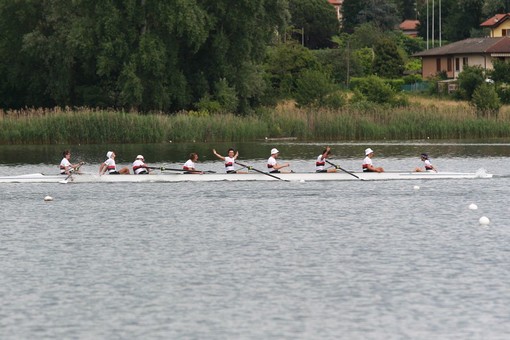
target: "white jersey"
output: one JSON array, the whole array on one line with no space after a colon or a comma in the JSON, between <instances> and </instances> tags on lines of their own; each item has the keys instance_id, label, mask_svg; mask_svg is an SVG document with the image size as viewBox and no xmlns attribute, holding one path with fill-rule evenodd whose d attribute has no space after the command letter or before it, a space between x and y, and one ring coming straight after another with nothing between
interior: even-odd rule
<instances>
[{"instance_id":1,"label":"white jersey","mask_svg":"<svg viewBox=\"0 0 510 340\"><path fill-rule=\"evenodd\" d=\"M138 159L134 161L132 166L134 174L147 173L146 164L141 160Z\"/></svg>"},{"instance_id":2,"label":"white jersey","mask_svg":"<svg viewBox=\"0 0 510 340\"><path fill-rule=\"evenodd\" d=\"M274 166L278 164L277 163L276 159L272 156L268 158L267 165L269 171L272 171L277 169L274 169Z\"/></svg>"},{"instance_id":3,"label":"white jersey","mask_svg":"<svg viewBox=\"0 0 510 340\"><path fill-rule=\"evenodd\" d=\"M195 168L195 163L190 159L184 163L183 168L185 170L194 170Z\"/></svg>"},{"instance_id":4,"label":"white jersey","mask_svg":"<svg viewBox=\"0 0 510 340\"><path fill-rule=\"evenodd\" d=\"M364 172L369 171L368 168L369 164L371 166L373 165L372 160L370 157L366 156L363 161L362 168Z\"/></svg>"},{"instance_id":5,"label":"white jersey","mask_svg":"<svg viewBox=\"0 0 510 340\"><path fill-rule=\"evenodd\" d=\"M316 171L323 171L326 163L325 159L324 159L322 154L318 156L316 162Z\"/></svg>"},{"instance_id":6,"label":"white jersey","mask_svg":"<svg viewBox=\"0 0 510 340\"><path fill-rule=\"evenodd\" d=\"M73 170L71 166L71 164L68 159L64 157L61 162L60 165L60 174L66 174L66 167L68 167L68 171L69 171Z\"/></svg>"},{"instance_id":7,"label":"white jersey","mask_svg":"<svg viewBox=\"0 0 510 340\"><path fill-rule=\"evenodd\" d=\"M426 159L424 162L426 172L427 171L434 171L434 169L429 159Z\"/></svg>"},{"instance_id":8,"label":"white jersey","mask_svg":"<svg viewBox=\"0 0 510 340\"><path fill-rule=\"evenodd\" d=\"M230 172L235 171L235 166L234 168L235 160L236 159L226 156L225 159L225 168L226 172Z\"/></svg>"},{"instance_id":9,"label":"white jersey","mask_svg":"<svg viewBox=\"0 0 510 340\"><path fill-rule=\"evenodd\" d=\"M103 163L106 164L108 173L112 173L117 172L116 168L116 164L114 159L110 158Z\"/></svg>"}]
</instances>

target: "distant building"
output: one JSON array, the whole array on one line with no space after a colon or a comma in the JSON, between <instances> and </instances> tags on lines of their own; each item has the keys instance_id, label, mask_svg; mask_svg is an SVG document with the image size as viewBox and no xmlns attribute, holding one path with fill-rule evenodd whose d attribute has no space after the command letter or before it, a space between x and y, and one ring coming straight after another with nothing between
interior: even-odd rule
<instances>
[{"instance_id":1,"label":"distant building","mask_svg":"<svg viewBox=\"0 0 510 340\"><path fill-rule=\"evenodd\" d=\"M399 28L403 33L412 37L417 37L418 35L418 28L420 23L419 20L411 20L407 19L409 20L404 20L399 26Z\"/></svg>"},{"instance_id":2,"label":"distant building","mask_svg":"<svg viewBox=\"0 0 510 340\"><path fill-rule=\"evenodd\" d=\"M338 21L339 19L340 21L342 17L341 14L341 9L343 2L343 0L328 0L330 4L334 6L336 10L337 14Z\"/></svg>"},{"instance_id":3,"label":"distant building","mask_svg":"<svg viewBox=\"0 0 510 340\"><path fill-rule=\"evenodd\" d=\"M479 66L484 69L489 70L493 69L493 63L495 60L510 61L510 37L501 37L470 38L443 46L416 53L412 56L422 58L422 78L428 78L443 72L450 78L456 79L466 66Z\"/></svg>"},{"instance_id":4,"label":"distant building","mask_svg":"<svg viewBox=\"0 0 510 340\"><path fill-rule=\"evenodd\" d=\"M510 12L505 14L497 14L484 22L479 26L483 27L490 28L490 37L497 37L510 36Z\"/></svg>"}]
</instances>

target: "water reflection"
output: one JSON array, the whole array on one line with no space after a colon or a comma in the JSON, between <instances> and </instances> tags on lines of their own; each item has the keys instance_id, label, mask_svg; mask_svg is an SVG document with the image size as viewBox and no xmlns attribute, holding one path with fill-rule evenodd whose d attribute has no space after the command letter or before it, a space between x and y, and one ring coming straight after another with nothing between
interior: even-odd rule
<instances>
[{"instance_id":1,"label":"water reflection","mask_svg":"<svg viewBox=\"0 0 510 340\"><path fill-rule=\"evenodd\" d=\"M424 151L434 158L459 158L510 157L510 142L505 140L491 141L375 141L360 142L303 142L271 140L258 142L230 143L176 143L154 144L116 144L94 145L4 145L0 146L0 164L9 165L32 164L60 164L63 150L70 149L73 154L72 159L76 161L81 160L93 164L100 164L106 157L106 152L113 149L116 153L118 163L131 163L138 154L143 154L149 163L178 163L186 161L190 152L199 152L201 163L216 160L211 150L215 148L221 153L225 153L231 147L238 149L240 153L240 159L262 160L268 158L271 147L277 147L281 152L281 157L288 160L304 160L315 159L326 145L331 145L334 158L339 159L357 159L362 158L364 149L370 147L375 150L377 158L401 158L416 157Z\"/></svg>"}]
</instances>

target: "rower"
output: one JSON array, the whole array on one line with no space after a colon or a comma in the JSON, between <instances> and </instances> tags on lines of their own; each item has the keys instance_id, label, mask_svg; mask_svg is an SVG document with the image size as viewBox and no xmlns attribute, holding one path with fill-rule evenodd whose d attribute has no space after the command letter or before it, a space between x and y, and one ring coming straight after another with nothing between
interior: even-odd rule
<instances>
[{"instance_id":1,"label":"rower","mask_svg":"<svg viewBox=\"0 0 510 340\"><path fill-rule=\"evenodd\" d=\"M137 156L132 166L133 168L133 173L136 175L145 174L149 174L150 171L148 166L144 163L144 159L143 155L137 155Z\"/></svg>"},{"instance_id":2,"label":"rower","mask_svg":"<svg viewBox=\"0 0 510 340\"><path fill-rule=\"evenodd\" d=\"M185 174L203 174L203 172L195 169L195 162L197 162L199 157L200 156L196 153L192 153L189 155L189 159L185 162L183 166L183 170L186 170Z\"/></svg>"},{"instance_id":3,"label":"rower","mask_svg":"<svg viewBox=\"0 0 510 340\"><path fill-rule=\"evenodd\" d=\"M316 172L319 173L328 173L337 172L336 168L324 169L326 162L329 157L331 152L331 148L328 146L323 150L322 154L317 157L316 164Z\"/></svg>"},{"instance_id":4,"label":"rower","mask_svg":"<svg viewBox=\"0 0 510 340\"><path fill-rule=\"evenodd\" d=\"M80 162L75 164L71 164L70 162L70 158L71 154L69 150L65 150L63 153L63 158L60 164L60 174L62 175L66 175L70 176L72 172L73 173L80 173L78 169L79 169L80 166L84 164L84 162Z\"/></svg>"},{"instance_id":5,"label":"rower","mask_svg":"<svg viewBox=\"0 0 510 340\"><path fill-rule=\"evenodd\" d=\"M124 167L118 171L117 172L115 160L116 154L112 151L108 151L106 155L107 156L107 160L101 164L100 168L99 169L99 174L101 175L108 171L108 174L130 174L130 171L128 167Z\"/></svg>"},{"instance_id":6,"label":"rower","mask_svg":"<svg viewBox=\"0 0 510 340\"><path fill-rule=\"evenodd\" d=\"M227 151L228 156L223 156L217 153L215 149L212 150L214 155L220 159L224 161L226 173L229 174L242 173L237 170L235 170L234 165L240 153L232 148L231 148ZM247 172L242 172L245 173Z\"/></svg>"},{"instance_id":7,"label":"rower","mask_svg":"<svg viewBox=\"0 0 510 340\"><path fill-rule=\"evenodd\" d=\"M437 172L437 169L432 164L429 158L428 154L424 153L423 152L420 156L421 161L425 162L424 163L424 170L428 172ZM422 172L423 170L422 168L418 167L414 170L417 172Z\"/></svg>"},{"instance_id":8,"label":"rower","mask_svg":"<svg viewBox=\"0 0 510 340\"><path fill-rule=\"evenodd\" d=\"M272 149L271 150L271 156L268 158L267 165L270 174L271 173L280 173L280 169L287 167L291 166L290 165L289 163L279 164L277 163L276 159L279 155L279 151L275 148L274 148Z\"/></svg>"},{"instance_id":9,"label":"rower","mask_svg":"<svg viewBox=\"0 0 510 340\"><path fill-rule=\"evenodd\" d=\"M384 169L381 167L374 167L372 161L372 157L374 156L374 152L371 148L367 148L366 150L365 148L365 155L366 157L364 158L362 166L363 172L384 172Z\"/></svg>"}]
</instances>

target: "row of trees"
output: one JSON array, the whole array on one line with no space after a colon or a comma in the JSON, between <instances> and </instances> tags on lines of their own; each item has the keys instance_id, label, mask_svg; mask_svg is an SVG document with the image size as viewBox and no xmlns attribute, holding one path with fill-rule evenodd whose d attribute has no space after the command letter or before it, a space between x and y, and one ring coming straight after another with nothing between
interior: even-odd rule
<instances>
[{"instance_id":1,"label":"row of trees","mask_svg":"<svg viewBox=\"0 0 510 340\"><path fill-rule=\"evenodd\" d=\"M234 91L240 108L248 107L257 101L263 89L264 81L261 66L268 43L287 22L289 14L286 0L149 0L98 1L82 0L0 0L0 98L2 107L44 106L51 107L56 105L135 108L141 110L155 110L172 111L192 107L194 103L226 86Z\"/></svg>"},{"instance_id":2,"label":"row of trees","mask_svg":"<svg viewBox=\"0 0 510 340\"><path fill-rule=\"evenodd\" d=\"M315 102L314 98L305 99L307 93L324 85L324 91L316 91L320 102L331 99L330 93L342 86L349 87L351 78L375 75L384 78L399 78L406 72L419 71L420 63L408 56L425 48L424 40L409 38L393 28L404 18L421 16L426 0L344 0L342 25L338 22L334 8L325 0L127 0L123 1L107 0L96 2L88 0L0 0L0 108L71 106L109 107L149 111L173 112L184 109L217 110L248 112L257 105L273 103L283 98L300 98L299 102ZM497 0L442 0L446 30L446 15L470 15L480 22L478 6L498 12L501 8ZM469 34L471 26L457 25L466 28L461 34ZM338 96L330 104L343 102ZM468 8L460 11L461 4Z\"/></svg>"}]
</instances>

